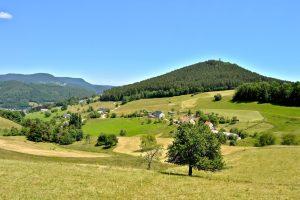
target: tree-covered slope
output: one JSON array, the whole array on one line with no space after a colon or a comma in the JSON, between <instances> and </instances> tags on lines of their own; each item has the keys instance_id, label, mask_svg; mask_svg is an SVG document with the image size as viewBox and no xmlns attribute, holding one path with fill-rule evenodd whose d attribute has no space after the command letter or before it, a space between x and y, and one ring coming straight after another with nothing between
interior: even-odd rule
<instances>
[{"instance_id":1,"label":"tree-covered slope","mask_svg":"<svg viewBox=\"0 0 300 200\"><path fill-rule=\"evenodd\" d=\"M31 84L29 83L38 84L50 84L62 86L70 86L88 90L99 93L102 93L104 90L112 88L112 86L102 85L94 85L87 82L84 79L80 78L60 77L56 77L50 74L44 73L38 73L34 74L10 74L0 75L0 82L7 81L18 81L24 83Z\"/></svg>"},{"instance_id":2,"label":"tree-covered slope","mask_svg":"<svg viewBox=\"0 0 300 200\"><path fill-rule=\"evenodd\" d=\"M93 95L95 92L81 88L77 87L69 86L63 86L55 84L41 84L25 83L17 81L4 81L0 83L0 107L9 108L23 108L28 107L28 102L36 102L40 103L51 102L57 102L72 97L84 97Z\"/></svg>"},{"instance_id":3,"label":"tree-covered slope","mask_svg":"<svg viewBox=\"0 0 300 200\"><path fill-rule=\"evenodd\" d=\"M105 100L118 100L129 101L137 99L146 98L163 97L180 95L201 92L211 91L232 89L244 83L263 81L274 81L275 79L263 76L245 69L235 64L219 61L212 60L199 63L179 69L163 75L129 85L113 88L104 92L100 99Z\"/></svg>"}]
</instances>

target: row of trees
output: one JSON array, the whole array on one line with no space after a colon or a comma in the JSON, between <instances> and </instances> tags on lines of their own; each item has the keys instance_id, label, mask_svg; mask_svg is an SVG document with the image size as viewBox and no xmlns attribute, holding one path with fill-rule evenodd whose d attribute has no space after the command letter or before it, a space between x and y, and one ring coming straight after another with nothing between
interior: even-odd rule
<instances>
[{"instance_id":1,"label":"row of trees","mask_svg":"<svg viewBox=\"0 0 300 200\"><path fill-rule=\"evenodd\" d=\"M269 82L261 82L257 83L250 83L244 84L238 87L235 94L233 98L233 101L257 101L261 103L271 103L283 105L296 106L300 106L300 82L292 83L285 83L281 84L277 82L267 83Z\"/></svg>"},{"instance_id":2,"label":"row of trees","mask_svg":"<svg viewBox=\"0 0 300 200\"><path fill-rule=\"evenodd\" d=\"M8 119L17 123L21 123L25 116L25 113L21 111L17 111L5 110L0 110L0 117L2 117Z\"/></svg>"},{"instance_id":3,"label":"row of trees","mask_svg":"<svg viewBox=\"0 0 300 200\"><path fill-rule=\"evenodd\" d=\"M76 141L80 141L83 137L83 133L81 129L82 124L81 121L81 116L77 114L71 114L69 122L62 122L58 123L54 120L48 121L50 122L45 122L39 119L26 119L22 122L23 128L20 130L13 128L11 130L7 135L8 136L25 135L28 140L36 142L52 142L64 145L71 144Z\"/></svg>"},{"instance_id":4,"label":"row of trees","mask_svg":"<svg viewBox=\"0 0 300 200\"><path fill-rule=\"evenodd\" d=\"M237 65L225 62L211 60L186 67L176 70L167 74L125 86L113 88L104 92L100 99L103 100L123 101L123 103L134 100L146 98L167 97L211 91L232 89L246 82L269 81L274 80L249 71L242 68Z\"/></svg>"}]
</instances>

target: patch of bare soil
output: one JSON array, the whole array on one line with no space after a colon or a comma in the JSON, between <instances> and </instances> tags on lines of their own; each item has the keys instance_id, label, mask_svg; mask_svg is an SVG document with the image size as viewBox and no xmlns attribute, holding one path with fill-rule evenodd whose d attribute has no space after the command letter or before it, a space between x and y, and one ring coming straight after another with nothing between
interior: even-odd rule
<instances>
[{"instance_id":1,"label":"patch of bare soil","mask_svg":"<svg viewBox=\"0 0 300 200\"><path fill-rule=\"evenodd\" d=\"M79 157L89 158L104 157L108 157L109 155L97 153L79 151L63 149L53 144L42 143L36 144L38 143L30 142L25 140L15 139L10 139L12 138L6 139L0 138L0 148L11 151L35 155L53 157L76 157L81 158Z\"/></svg>"}]
</instances>

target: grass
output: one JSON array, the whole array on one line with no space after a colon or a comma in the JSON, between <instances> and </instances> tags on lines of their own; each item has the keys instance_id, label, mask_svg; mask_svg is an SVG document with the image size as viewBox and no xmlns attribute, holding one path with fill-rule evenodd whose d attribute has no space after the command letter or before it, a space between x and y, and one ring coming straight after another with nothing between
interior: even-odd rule
<instances>
[{"instance_id":1,"label":"grass","mask_svg":"<svg viewBox=\"0 0 300 200\"><path fill-rule=\"evenodd\" d=\"M172 126L168 126L168 124L164 123L154 123L148 124L146 118L109 118L107 119L92 119L87 121L83 128L84 133L94 135L92 136L97 136L101 133L105 133L108 134L112 133L118 135L122 129L127 131L127 136L131 136L145 134L157 134L168 133L176 128Z\"/></svg>"},{"instance_id":2,"label":"grass","mask_svg":"<svg viewBox=\"0 0 300 200\"><path fill-rule=\"evenodd\" d=\"M13 127L18 128L18 129L22 127L18 124L14 122L4 118L0 117L0 135L4 133L6 131L4 130L11 129Z\"/></svg>"},{"instance_id":3,"label":"grass","mask_svg":"<svg viewBox=\"0 0 300 200\"><path fill-rule=\"evenodd\" d=\"M235 153L226 156L227 169L220 172L214 173L195 171L194 177L186 177L187 167L174 167L148 171L136 165L116 166L113 162L122 163L116 158L128 159L128 163L135 163L137 158L124 155L120 157L102 158L97 160L93 159L67 159L32 156L0 150L0 199L68 199L72 198L81 199L95 199L100 197L104 199L195 199L201 198L206 199L268 199L272 198L281 199L300 199L299 173L300 147L274 147L266 148L253 148ZM106 161L102 163L101 159ZM113 159L115 161L107 161Z\"/></svg>"},{"instance_id":4,"label":"grass","mask_svg":"<svg viewBox=\"0 0 300 200\"><path fill-rule=\"evenodd\" d=\"M30 113L26 115L26 118L30 119L34 119L38 118L44 121L49 121L54 117L61 116L65 113L67 113L67 111L61 111L59 108L58 111L54 113L53 114L52 112L50 117L45 117L45 113L43 112L36 112Z\"/></svg>"}]
</instances>

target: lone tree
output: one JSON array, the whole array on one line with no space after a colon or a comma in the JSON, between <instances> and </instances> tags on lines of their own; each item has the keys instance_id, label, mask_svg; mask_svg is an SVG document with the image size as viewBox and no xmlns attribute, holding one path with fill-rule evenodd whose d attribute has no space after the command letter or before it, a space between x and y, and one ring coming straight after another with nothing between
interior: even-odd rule
<instances>
[{"instance_id":1,"label":"lone tree","mask_svg":"<svg viewBox=\"0 0 300 200\"><path fill-rule=\"evenodd\" d=\"M145 161L147 164L147 169L150 170L151 168L151 166L154 161L158 161L162 153L163 148L162 145L158 144L156 139L155 136L151 135L145 135L140 137L141 142L140 147L142 152L144 152L146 153L142 156Z\"/></svg>"},{"instance_id":2,"label":"lone tree","mask_svg":"<svg viewBox=\"0 0 300 200\"><path fill-rule=\"evenodd\" d=\"M180 126L175 134L173 143L168 147L168 152L167 154L168 158L168 162L180 165L189 165L189 170L188 175L192 177L192 169L214 171L222 169L224 165L220 149L220 143L215 135L210 131L208 127L202 124L194 125L188 124L184 124Z\"/></svg>"}]
</instances>

